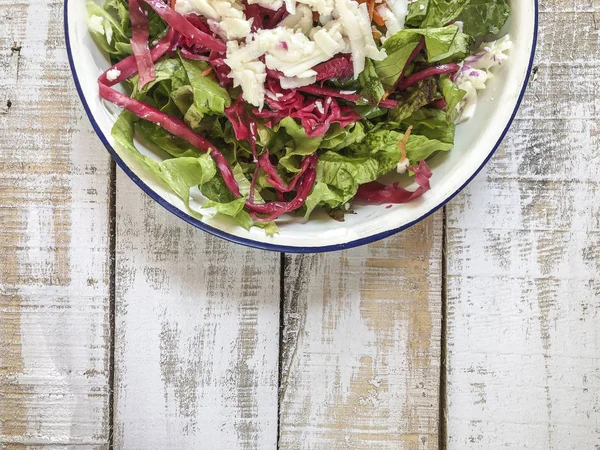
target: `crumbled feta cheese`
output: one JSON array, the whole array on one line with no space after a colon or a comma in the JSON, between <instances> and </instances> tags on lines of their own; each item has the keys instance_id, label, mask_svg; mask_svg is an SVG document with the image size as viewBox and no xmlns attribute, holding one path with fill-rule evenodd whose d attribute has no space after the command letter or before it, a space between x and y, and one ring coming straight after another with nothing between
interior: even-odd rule
<instances>
[{"instance_id":1,"label":"crumbled feta cheese","mask_svg":"<svg viewBox=\"0 0 600 450\"><path fill-rule=\"evenodd\" d=\"M303 78L299 77L282 77L279 79L281 87L284 89L294 89L300 87L307 86L316 83L316 76L311 76Z\"/></svg>"},{"instance_id":2,"label":"crumbled feta cheese","mask_svg":"<svg viewBox=\"0 0 600 450\"><path fill-rule=\"evenodd\" d=\"M112 41L113 33L113 31L112 26L109 25L105 27L105 32L107 43L110 45Z\"/></svg>"},{"instance_id":3,"label":"crumbled feta cheese","mask_svg":"<svg viewBox=\"0 0 600 450\"><path fill-rule=\"evenodd\" d=\"M320 114L324 114L325 112L325 110L321 101L320 100L316 100L318 101L315 101L315 107Z\"/></svg>"},{"instance_id":4,"label":"crumbled feta cheese","mask_svg":"<svg viewBox=\"0 0 600 450\"><path fill-rule=\"evenodd\" d=\"M120 74L121 76L121 71L117 69L112 69L108 71L107 70L106 77L109 82L112 82L119 78Z\"/></svg>"},{"instance_id":5,"label":"crumbled feta cheese","mask_svg":"<svg viewBox=\"0 0 600 450\"><path fill-rule=\"evenodd\" d=\"M93 31L103 35L105 34L104 25L103 26L104 19L100 16L96 15L92 15L89 17L88 24L89 28Z\"/></svg>"},{"instance_id":6,"label":"crumbled feta cheese","mask_svg":"<svg viewBox=\"0 0 600 450\"><path fill-rule=\"evenodd\" d=\"M502 38L492 42L482 44L478 52L473 55L466 58L455 80L458 87L467 93L457 107L459 114L458 122L462 122L471 118L474 114L478 98L477 90L482 90L486 88L486 83L493 75L491 71L494 68L501 65L508 57L506 53L512 46L512 42L507 34Z\"/></svg>"},{"instance_id":7,"label":"crumbled feta cheese","mask_svg":"<svg viewBox=\"0 0 600 450\"><path fill-rule=\"evenodd\" d=\"M402 174L404 174L407 170L410 165L410 163L409 159L405 157L405 158L400 161L397 165L396 169L397 173Z\"/></svg>"}]
</instances>

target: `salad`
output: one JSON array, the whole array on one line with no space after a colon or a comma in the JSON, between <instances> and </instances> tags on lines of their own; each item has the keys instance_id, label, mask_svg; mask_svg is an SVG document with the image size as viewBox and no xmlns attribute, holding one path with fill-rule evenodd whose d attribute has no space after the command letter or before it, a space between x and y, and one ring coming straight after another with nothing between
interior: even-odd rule
<instances>
[{"instance_id":1,"label":"salad","mask_svg":"<svg viewBox=\"0 0 600 450\"><path fill-rule=\"evenodd\" d=\"M316 208L324 209L332 218L342 221L354 202L388 205L413 201L429 190L431 171L426 161L434 154L453 149L455 124L474 115L479 90L484 89L493 69L506 61L511 42L508 36L491 42L488 37L499 33L510 13L505 0L106 0L103 6L88 2L89 30L97 45L111 56L113 65L97 79L101 98L122 108L111 133L116 141L184 201L191 214L198 217L219 214L230 216L246 229L259 225L269 234L277 232L276 220L287 213L308 218ZM413 179L417 189L408 190L396 184L383 184L376 180L393 171ZM160 161L139 152L133 138L165 155ZM202 204L190 205L190 197L206 199Z\"/></svg>"}]
</instances>

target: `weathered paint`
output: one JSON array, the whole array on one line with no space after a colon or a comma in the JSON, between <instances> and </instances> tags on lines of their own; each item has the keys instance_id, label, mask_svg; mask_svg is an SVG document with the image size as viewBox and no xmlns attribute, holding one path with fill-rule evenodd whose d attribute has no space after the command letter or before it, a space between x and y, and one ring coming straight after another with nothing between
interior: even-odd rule
<instances>
[{"instance_id":1,"label":"weathered paint","mask_svg":"<svg viewBox=\"0 0 600 450\"><path fill-rule=\"evenodd\" d=\"M116 326L115 448L129 450L154 448L252 449L275 449L277 440L277 403L280 279L280 256L235 245L213 237L184 223L143 194L123 173L119 172L117 185Z\"/></svg>"},{"instance_id":2,"label":"weathered paint","mask_svg":"<svg viewBox=\"0 0 600 450\"><path fill-rule=\"evenodd\" d=\"M502 149L467 191L448 206L448 357L449 449L600 449L600 332L597 325L600 318L600 209L598 201L600 176L598 95L600 91L599 70L598 1L550 1L541 2L540 35L535 74L520 112Z\"/></svg>"},{"instance_id":3,"label":"weathered paint","mask_svg":"<svg viewBox=\"0 0 600 450\"><path fill-rule=\"evenodd\" d=\"M280 449L438 449L438 429L440 358L442 215L437 214L400 235L365 247L331 254L286 256L282 363Z\"/></svg>"},{"instance_id":4,"label":"weathered paint","mask_svg":"<svg viewBox=\"0 0 600 450\"><path fill-rule=\"evenodd\" d=\"M16 449L48 445L51 449L73 444L89 448L108 448L108 422L110 329L108 325L109 285L109 241L108 237L110 166L106 153L93 134L80 106L72 83L62 36L62 1L34 0L20 3L0 2L0 193L0 346L0 447Z\"/></svg>"}]
</instances>

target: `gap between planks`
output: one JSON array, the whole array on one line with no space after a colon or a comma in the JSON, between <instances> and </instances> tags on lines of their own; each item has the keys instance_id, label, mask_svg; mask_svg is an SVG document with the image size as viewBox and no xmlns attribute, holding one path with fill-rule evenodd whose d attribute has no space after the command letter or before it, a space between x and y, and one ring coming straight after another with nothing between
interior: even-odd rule
<instances>
[{"instance_id":1,"label":"gap between planks","mask_svg":"<svg viewBox=\"0 0 600 450\"><path fill-rule=\"evenodd\" d=\"M109 386L108 419L108 446L109 450L113 450L114 446L114 435L113 431L114 427L115 383L115 344L116 322L116 236L117 232L116 209L116 162L111 157L109 177L109 220L108 224L109 242L109 325L110 338L109 359L109 376L108 380Z\"/></svg>"}]
</instances>

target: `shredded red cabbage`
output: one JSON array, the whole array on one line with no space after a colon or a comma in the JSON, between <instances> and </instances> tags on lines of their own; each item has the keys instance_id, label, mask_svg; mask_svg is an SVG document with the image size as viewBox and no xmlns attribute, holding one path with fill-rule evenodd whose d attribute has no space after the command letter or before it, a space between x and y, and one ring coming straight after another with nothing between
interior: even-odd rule
<instances>
[{"instance_id":1,"label":"shredded red cabbage","mask_svg":"<svg viewBox=\"0 0 600 450\"><path fill-rule=\"evenodd\" d=\"M331 88L314 85L301 87L297 90L317 96L333 97L342 99L357 103L368 100L355 93L346 92ZM386 108L395 108L397 105L397 101L389 99L380 101L379 106Z\"/></svg>"},{"instance_id":2,"label":"shredded red cabbage","mask_svg":"<svg viewBox=\"0 0 600 450\"><path fill-rule=\"evenodd\" d=\"M134 55L132 55L127 57L108 69L99 77L98 81L107 86L113 86L125 80L130 78L136 74L138 69ZM165 36L161 39L157 45L153 47L150 51L152 61L155 62L163 56L172 47L173 41L177 39L177 35L174 29L170 28ZM107 78L107 73L113 70L118 71L119 75L110 82Z\"/></svg>"},{"instance_id":3,"label":"shredded red cabbage","mask_svg":"<svg viewBox=\"0 0 600 450\"><path fill-rule=\"evenodd\" d=\"M442 110L446 109L447 105L445 98L444 99L443 97L433 101L431 104L431 106L437 109Z\"/></svg>"},{"instance_id":4,"label":"shredded red cabbage","mask_svg":"<svg viewBox=\"0 0 600 450\"><path fill-rule=\"evenodd\" d=\"M434 76L449 73L454 73L458 71L460 67L458 64L454 63L444 64L428 68L421 71L417 72L406 78L402 80L398 86L398 90L403 90L415 84L424 79Z\"/></svg>"},{"instance_id":5,"label":"shredded red cabbage","mask_svg":"<svg viewBox=\"0 0 600 450\"><path fill-rule=\"evenodd\" d=\"M207 56L195 54L184 48L181 48L180 52L183 57L187 59L209 61L209 57Z\"/></svg>"},{"instance_id":6,"label":"shredded red cabbage","mask_svg":"<svg viewBox=\"0 0 600 450\"><path fill-rule=\"evenodd\" d=\"M166 22L179 33L196 44L200 45L208 49L223 53L227 50L225 44L221 41L195 27L190 21L170 7L161 0L143 0Z\"/></svg>"},{"instance_id":7,"label":"shredded red cabbage","mask_svg":"<svg viewBox=\"0 0 600 450\"><path fill-rule=\"evenodd\" d=\"M356 197L371 204L379 204L390 203L397 204L409 202L421 196L430 189L429 180L433 174L425 161L421 161L417 167L409 167L409 169L415 173L415 182L420 186L413 192L409 191L403 188L399 187L397 183L388 185L384 185L376 181L364 184L359 187Z\"/></svg>"},{"instance_id":8,"label":"shredded red cabbage","mask_svg":"<svg viewBox=\"0 0 600 450\"><path fill-rule=\"evenodd\" d=\"M260 167L267 175L267 181L280 193L286 193L294 190L298 182L309 167L311 162L312 155L305 157L302 162L300 167L300 171L294 176L289 185L286 186L284 182L281 179L275 167L271 162L268 150L258 158L258 163Z\"/></svg>"},{"instance_id":9,"label":"shredded red cabbage","mask_svg":"<svg viewBox=\"0 0 600 450\"><path fill-rule=\"evenodd\" d=\"M318 81L322 81L332 79L340 79L342 80L350 78L353 74L353 65L351 59L348 55L342 55L334 57L330 60L313 67L313 70L317 72L316 79Z\"/></svg>"},{"instance_id":10,"label":"shredded red cabbage","mask_svg":"<svg viewBox=\"0 0 600 450\"><path fill-rule=\"evenodd\" d=\"M317 156L314 154L306 158L309 159L308 166L298 185L295 198L288 202L277 201L260 204L256 204L246 203L246 207L251 213L253 219L258 222L269 222L274 220L286 213L299 209L304 203L314 186L316 178L316 170ZM256 214L267 215L266 217L261 217Z\"/></svg>"},{"instance_id":11,"label":"shredded red cabbage","mask_svg":"<svg viewBox=\"0 0 600 450\"><path fill-rule=\"evenodd\" d=\"M132 27L132 37L130 41L140 77L139 84L140 89L145 85L156 78L156 74L154 65L148 42L150 34L147 14L139 0L129 0L129 11Z\"/></svg>"},{"instance_id":12,"label":"shredded red cabbage","mask_svg":"<svg viewBox=\"0 0 600 450\"><path fill-rule=\"evenodd\" d=\"M226 114L232 124L234 130L235 136L238 141L246 140L250 139L251 135L250 124L246 116L244 102L242 96L239 96L236 100L230 107L225 109Z\"/></svg>"}]
</instances>

